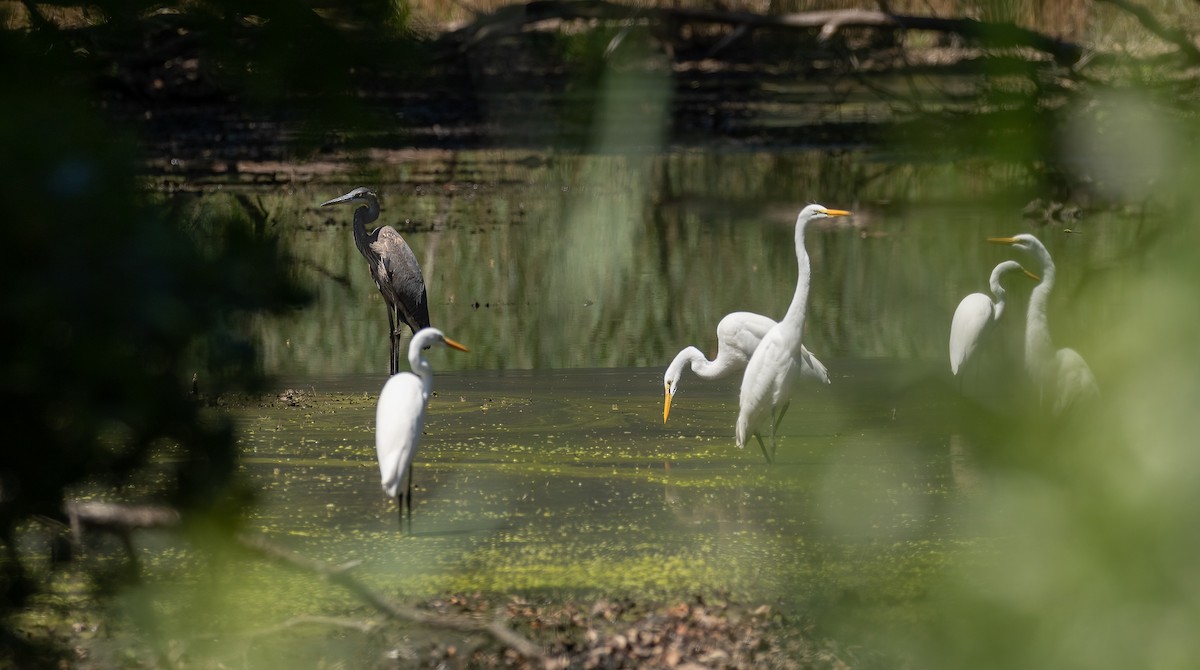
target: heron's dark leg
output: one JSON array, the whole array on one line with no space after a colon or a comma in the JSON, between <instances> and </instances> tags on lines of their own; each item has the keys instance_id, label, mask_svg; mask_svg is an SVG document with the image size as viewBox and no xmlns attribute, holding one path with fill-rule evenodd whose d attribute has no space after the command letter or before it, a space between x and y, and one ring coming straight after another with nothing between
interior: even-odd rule
<instances>
[{"instance_id":1,"label":"heron's dark leg","mask_svg":"<svg viewBox=\"0 0 1200 670\"><path fill-rule=\"evenodd\" d=\"M397 374L399 370L398 365L397 339L395 333L395 324L394 309L391 305L387 305L387 311L389 322L389 342L390 346L389 359L389 376Z\"/></svg>"}]
</instances>

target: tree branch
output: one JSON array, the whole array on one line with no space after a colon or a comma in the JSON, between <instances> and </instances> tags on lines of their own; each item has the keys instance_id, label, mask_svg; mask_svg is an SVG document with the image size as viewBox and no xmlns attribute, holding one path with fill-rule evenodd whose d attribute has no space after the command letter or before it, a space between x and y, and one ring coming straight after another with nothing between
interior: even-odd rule
<instances>
[{"instance_id":1,"label":"tree branch","mask_svg":"<svg viewBox=\"0 0 1200 670\"><path fill-rule=\"evenodd\" d=\"M245 632L243 636L253 638L270 636L291 628L303 625L317 625L353 629L366 634L373 632L378 626L375 622L363 621L332 617L309 615L302 615L262 628Z\"/></svg>"},{"instance_id":2,"label":"tree branch","mask_svg":"<svg viewBox=\"0 0 1200 670\"><path fill-rule=\"evenodd\" d=\"M1193 39L1183 30L1169 28L1163 25L1147 7L1128 0L1098 0L1112 5L1134 16L1144 28L1161 39L1176 46L1181 54L1189 63L1200 64L1200 50Z\"/></svg>"},{"instance_id":3,"label":"tree branch","mask_svg":"<svg viewBox=\"0 0 1200 670\"><path fill-rule=\"evenodd\" d=\"M1031 48L1048 54L1061 64L1072 65L1083 56L1084 50L1079 45L1052 37L1009 23L988 23L966 18L945 18L896 14L884 11L855 9L811 11L777 15L765 15L748 12L689 8L629 7L604 0L535 0L522 5L505 6L448 35L450 39L457 41L464 50L490 39L519 32L524 26L549 19L568 20L628 21L636 18L657 23L695 22L721 24L754 28L821 29L823 39L844 27L864 27L918 30L956 34L990 48Z\"/></svg>"},{"instance_id":4,"label":"tree branch","mask_svg":"<svg viewBox=\"0 0 1200 670\"><path fill-rule=\"evenodd\" d=\"M280 547L259 536L240 534L237 539L243 546L265 557L317 575L328 581L345 589L362 601L389 617L418 624L466 632L483 632L525 657L543 664L547 661L544 653L537 645L508 628L500 619L486 624L466 618L440 615L391 602L347 573L356 563L339 566L332 566Z\"/></svg>"}]
</instances>

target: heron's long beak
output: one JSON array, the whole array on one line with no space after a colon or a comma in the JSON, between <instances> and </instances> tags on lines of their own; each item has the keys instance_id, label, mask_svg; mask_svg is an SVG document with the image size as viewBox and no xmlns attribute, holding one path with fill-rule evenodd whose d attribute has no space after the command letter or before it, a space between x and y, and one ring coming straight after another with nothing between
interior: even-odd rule
<instances>
[{"instance_id":1,"label":"heron's long beak","mask_svg":"<svg viewBox=\"0 0 1200 670\"><path fill-rule=\"evenodd\" d=\"M1013 244L1017 242L1017 239L1014 237L990 237L986 240L991 243L1004 244Z\"/></svg>"},{"instance_id":2,"label":"heron's long beak","mask_svg":"<svg viewBox=\"0 0 1200 670\"><path fill-rule=\"evenodd\" d=\"M847 216L852 215L852 212L846 210L830 209L825 209L824 212L827 216Z\"/></svg>"},{"instance_id":3,"label":"heron's long beak","mask_svg":"<svg viewBox=\"0 0 1200 670\"><path fill-rule=\"evenodd\" d=\"M446 345L452 348L465 352L469 352L468 348L460 343L451 339L445 336L443 339Z\"/></svg>"},{"instance_id":4,"label":"heron's long beak","mask_svg":"<svg viewBox=\"0 0 1200 670\"><path fill-rule=\"evenodd\" d=\"M343 203L352 201L354 199L353 192L334 198L329 200L321 204L322 207L325 206Z\"/></svg>"},{"instance_id":5,"label":"heron's long beak","mask_svg":"<svg viewBox=\"0 0 1200 670\"><path fill-rule=\"evenodd\" d=\"M1041 278L1036 274L1022 268L1022 272L1027 276L1032 279L1040 282Z\"/></svg>"},{"instance_id":6,"label":"heron's long beak","mask_svg":"<svg viewBox=\"0 0 1200 670\"><path fill-rule=\"evenodd\" d=\"M663 417L664 424L666 424L668 417L671 404L672 400L672 396L668 387L665 393Z\"/></svg>"}]
</instances>

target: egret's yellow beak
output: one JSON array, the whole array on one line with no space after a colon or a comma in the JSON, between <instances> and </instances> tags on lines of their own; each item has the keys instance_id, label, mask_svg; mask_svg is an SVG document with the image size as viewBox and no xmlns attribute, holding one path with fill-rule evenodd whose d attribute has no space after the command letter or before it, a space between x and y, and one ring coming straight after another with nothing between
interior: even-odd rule
<instances>
[{"instance_id":1,"label":"egret's yellow beak","mask_svg":"<svg viewBox=\"0 0 1200 670\"><path fill-rule=\"evenodd\" d=\"M458 342L447 337L443 338L446 345L452 348L465 352L469 352L469 349L465 346Z\"/></svg>"},{"instance_id":2,"label":"egret's yellow beak","mask_svg":"<svg viewBox=\"0 0 1200 670\"><path fill-rule=\"evenodd\" d=\"M824 212L827 216L847 216L852 215L852 212L844 210L832 209L825 209Z\"/></svg>"},{"instance_id":3,"label":"egret's yellow beak","mask_svg":"<svg viewBox=\"0 0 1200 670\"><path fill-rule=\"evenodd\" d=\"M1015 237L990 237L986 240L991 243L1004 244L1012 244L1018 241Z\"/></svg>"},{"instance_id":4,"label":"egret's yellow beak","mask_svg":"<svg viewBox=\"0 0 1200 670\"><path fill-rule=\"evenodd\" d=\"M1027 270L1022 269L1023 273L1030 278L1036 281L1041 281L1041 279L1038 275Z\"/></svg>"},{"instance_id":5,"label":"egret's yellow beak","mask_svg":"<svg viewBox=\"0 0 1200 670\"><path fill-rule=\"evenodd\" d=\"M672 398L669 387L666 387L665 392L663 418L664 424L666 424L668 417L671 404Z\"/></svg>"}]
</instances>

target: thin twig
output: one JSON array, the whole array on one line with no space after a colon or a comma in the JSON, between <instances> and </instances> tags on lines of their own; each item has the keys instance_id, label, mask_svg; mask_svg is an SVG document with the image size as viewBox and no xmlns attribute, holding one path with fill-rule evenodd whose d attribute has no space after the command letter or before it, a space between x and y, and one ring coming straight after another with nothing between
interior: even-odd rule
<instances>
[{"instance_id":1,"label":"thin twig","mask_svg":"<svg viewBox=\"0 0 1200 670\"><path fill-rule=\"evenodd\" d=\"M348 574L354 563L336 567L277 546L260 536L241 534L237 538L243 546L269 558L315 574L345 589L361 600L389 617L424 625L466 632L482 632L491 635L494 639L525 657L545 664L546 658L540 647L511 630L500 619L484 624L467 618L436 614L392 602Z\"/></svg>"},{"instance_id":2,"label":"thin twig","mask_svg":"<svg viewBox=\"0 0 1200 670\"><path fill-rule=\"evenodd\" d=\"M302 625L317 625L333 627L354 629L366 634L373 632L380 625L376 622L314 615L301 615L266 627L242 633L242 637L264 637L276 634L290 628Z\"/></svg>"}]
</instances>

